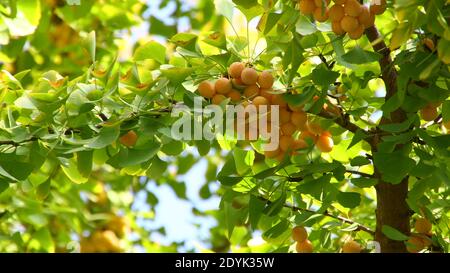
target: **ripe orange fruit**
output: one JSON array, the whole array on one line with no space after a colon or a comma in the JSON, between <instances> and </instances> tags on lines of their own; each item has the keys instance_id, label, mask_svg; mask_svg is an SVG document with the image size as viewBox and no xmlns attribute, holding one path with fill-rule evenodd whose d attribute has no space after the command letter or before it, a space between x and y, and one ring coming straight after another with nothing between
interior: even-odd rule
<instances>
[{"instance_id":1,"label":"ripe orange fruit","mask_svg":"<svg viewBox=\"0 0 450 273\"><path fill-rule=\"evenodd\" d=\"M220 94L216 94L212 99L212 103L218 105L223 101L227 99L226 98L224 95Z\"/></svg>"},{"instance_id":2,"label":"ripe orange fruit","mask_svg":"<svg viewBox=\"0 0 450 273\"><path fill-rule=\"evenodd\" d=\"M328 153L332 151L334 144L332 138L326 135L320 135L316 143L317 148L323 153Z\"/></svg>"},{"instance_id":3,"label":"ripe orange fruit","mask_svg":"<svg viewBox=\"0 0 450 273\"><path fill-rule=\"evenodd\" d=\"M450 130L450 121L446 121L448 122L442 122L442 126L448 130Z\"/></svg>"},{"instance_id":4,"label":"ripe orange fruit","mask_svg":"<svg viewBox=\"0 0 450 273\"><path fill-rule=\"evenodd\" d=\"M305 130L306 131L302 131L302 133L300 135L300 139L302 139L306 141L308 140L308 139L314 143L316 143L317 139L318 139L317 135L316 135L313 133L309 131Z\"/></svg>"},{"instance_id":5,"label":"ripe orange fruit","mask_svg":"<svg viewBox=\"0 0 450 273\"><path fill-rule=\"evenodd\" d=\"M310 132L316 135L319 135L323 133L324 131L320 125L320 124L314 122L308 121L307 124L308 128Z\"/></svg>"},{"instance_id":6,"label":"ripe orange fruit","mask_svg":"<svg viewBox=\"0 0 450 273\"><path fill-rule=\"evenodd\" d=\"M347 32L351 32L357 29L359 25L359 20L354 17L349 16L345 16L341 21L341 26L343 30Z\"/></svg>"},{"instance_id":7,"label":"ripe orange fruit","mask_svg":"<svg viewBox=\"0 0 450 273\"><path fill-rule=\"evenodd\" d=\"M426 39L422 39L424 40L422 41L425 46L431 51L435 51L435 44L433 40L429 38L424 38Z\"/></svg>"},{"instance_id":8,"label":"ripe orange fruit","mask_svg":"<svg viewBox=\"0 0 450 273\"><path fill-rule=\"evenodd\" d=\"M215 89L218 94L225 94L229 93L232 89L232 84L230 80L226 78L221 78L217 80L215 84Z\"/></svg>"},{"instance_id":9,"label":"ripe orange fruit","mask_svg":"<svg viewBox=\"0 0 450 273\"><path fill-rule=\"evenodd\" d=\"M274 94L270 93L274 91L271 89L262 89L261 87L260 92L260 96L264 97L265 98L269 101L271 101L273 96L273 95Z\"/></svg>"},{"instance_id":10,"label":"ripe orange fruit","mask_svg":"<svg viewBox=\"0 0 450 273\"><path fill-rule=\"evenodd\" d=\"M198 92L199 90L200 95L206 98L212 98L215 94L215 90L214 85L210 82L208 81L204 81L200 83L198 87Z\"/></svg>"},{"instance_id":11,"label":"ripe orange fruit","mask_svg":"<svg viewBox=\"0 0 450 273\"><path fill-rule=\"evenodd\" d=\"M375 15L371 14L369 9L368 7L363 5L361 14L358 17L359 23L365 27L363 28L367 28L373 26L375 22Z\"/></svg>"},{"instance_id":12,"label":"ripe orange fruit","mask_svg":"<svg viewBox=\"0 0 450 273\"><path fill-rule=\"evenodd\" d=\"M360 244L352 240L347 240L342 247L342 252L345 253L360 253L362 250L362 248Z\"/></svg>"},{"instance_id":13,"label":"ripe orange fruit","mask_svg":"<svg viewBox=\"0 0 450 273\"><path fill-rule=\"evenodd\" d=\"M386 9L387 5L386 0L372 0L371 6L370 7L370 11L372 14L379 15L383 13Z\"/></svg>"},{"instance_id":14,"label":"ripe orange fruit","mask_svg":"<svg viewBox=\"0 0 450 273\"><path fill-rule=\"evenodd\" d=\"M264 154L267 158L276 158L281 152L281 151L278 147L276 150L272 151L265 151Z\"/></svg>"},{"instance_id":15,"label":"ripe orange fruit","mask_svg":"<svg viewBox=\"0 0 450 273\"><path fill-rule=\"evenodd\" d=\"M309 15L313 13L316 7L313 0L300 0L299 6L300 12L306 15Z\"/></svg>"},{"instance_id":16,"label":"ripe orange fruit","mask_svg":"<svg viewBox=\"0 0 450 273\"><path fill-rule=\"evenodd\" d=\"M311 242L307 239L305 241L301 242L297 242L296 247L296 251L299 253L312 253L313 251L313 246Z\"/></svg>"},{"instance_id":17,"label":"ripe orange fruit","mask_svg":"<svg viewBox=\"0 0 450 273\"><path fill-rule=\"evenodd\" d=\"M281 130L283 134L283 135L287 135L290 136L294 134L296 130L297 129L295 125L290 122L289 122L281 125Z\"/></svg>"},{"instance_id":18,"label":"ripe orange fruit","mask_svg":"<svg viewBox=\"0 0 450 273\"><path fill-rule=\"evenodd\" d=\"M280 108L279 111L279 120L281 124L283 124L289 122L291 119L291 112L284 108Z\"/></svg>"},{"instance_id":19,"label":"ripe orange fruit","mask_svg":"<svg viewBox=\"0 0 450 273\"><path fill-rule=\"evenodd\" d=\"M255 69L251 68L244 68L241 74L241 79L244 84L249 85L255 85L257 81L258 77L258 74Z\"/></svg>"},{"instance_id":20,"label":"ripe orange fruit","mask_svg":"<svg viewBox=\"0 0 450 273\"><path fill-rule=\"evenodd\" d=\"M233 78L240 78L241 76L242 71L246 68L245 67L244 63L240 62L233 62L228 69L228 74Z\"/></svg>"},{"instance_id":21,"label":"ripe orange fruit","mask_svg":"<svg viewBox=\"0 0 450 273\"><path fill-rule=\"evenodd\" d=\"M409 240L406 242L408 243L406 249L407 247L407 251L411 253L417 253L424 248L424 246L423 241L419 238L415 236L411 236Z\"/></svg>"},{"instance_id":22,"label":"ripe orange fruit","mask_svg":"<svg viewBox=\"0 0 450 273\"><path fill-rule=\"evenodd\" d=\"M329 11L329 16L330 20L335 21L339 21L345 16L345 12L343 6L337 5L335 5L331 7Z\"/></svg>"},{"instance_id":23,"label":"ripe orange fruit","mask_svg":"<svg viewBox=\"0 0 450 273\"><path fill-rule=\"evenodd\" d=\"M296 111L291 113L291 121L297 128L302 129L306 128L307 120L307 115L305 112L301 111Z\"/></svg>"},{"instance_id":24,"label":"ripe orange fruit","mask_svg":"<svg viewBox=\"0 0 450 273\"><path fill-rule=\"evenodd\" d=\"M307 231L306 230L303 226L297 226L292 229L292 236L293 240L297 241L298 242L303 242L307 239L308 235Z\"/></svg>"},{"instance_id":25,"label":"ripe orange fruit","mask_svg":"<svg viewBox=\"0 0 450 273\"><path fill-rule=\"evenodd\" d=\"M313 15L314 19L319 22L324 22L328 20L329 16L329 12L327 8L323 9L322 7L317 7L314 12Z\"/></svg>"},{"instance_id":26,"label":"ripe orange fruit","mask_svg":"<svg viewBox=\"0 0 450 273\"><path fill-rule=\"evenodd\" d=\"M418 233L427 234L428 234L431 232L432 228L432 224L425 218L420 218L416 220L415 224L415 228Z\"/></svg>"},{"instance_id":27,"label":"ripe orange fruit","mask_svg":"<svg viewBox=\"0 0 450 273\"><path fill-rule=\"evenodd\" d=\"M423 120L428 121L432 121L438 117L438 115L439 115L436 107L433 107L428 105L420 110L420 114Z\"/></svg>"},{"instance_id":28,"label":"ripe orange fruit","mask_svg":"<svg viewBox=\"0 0 450 273\"><path fill-rule=\"evenodd\" d=\"M267 99L261 96L258 96L253 99L252 103L257 107L261 105L268 105L269 103Z\"/></svg>"},{"instance_id":29,"label":"ripe orange fruit","mask_svg":"<svg viewBox=\"0 0 450 273\"><path fill-rule=\"evenodd\" d=\"M287 107L287 102L286 102L281 94L272 94L271 101L272 104L275 105L279 105L281 107Z\"/></svg>"},{"instance_id":30,"label":"ripe orange fruit","mask_svg":"<svg viewBox=\"0 0 450 273\"><path fill-rule=\"evenodd\" d=\"M127 132L127 133L120 137L120 139L119 139L121 144L127 147L131 147L135 145L137 141L138 137L135 131L131 130Z\"/></svg>"},{"instance_id":31,"label":"ripe orange fruit","mask_svg":"<svg viewBox=\"0 0 450 273\"><path fill-rule=\"evenodd\" d=\"M253 98L259 95L260 91L260 90L256 85L252 85L245 88L244 92L244 96L248 98Z\"/></svg>"},{"instance_id":32,"label":"ripe orange fruit","mask_svg":"<svg viewBox=\"0 0 450 273\"><path fill-rule=\"evenodd\" d=\"M232 102L239 102L241 98L241 94L237 91L235 90L233 90L227 94L227 97L230 98Z\"/></svg>"},{"instance_id":33,"label":"ripe orange fruit","mask_svg":"<svg viewBox=\"0 0 450 273\"><path fill-rule=\"evenodd\" d=\"M337 35L342 35L346 33L342 28L341 23L340 21L332 21L332 31Z\"/></svg>"},{"instance_id":34,"label":"ripe orange fruit","mask_svg":"<svg viewBox=\"0 0 450 273\"><path fill-rule=\"evenodd\" d=\"M361 14L362 10L362 5L356 0L347 0L347 1L344 6L345 13L350 16L355 17L359 16Z\"/></svg>"},{"instance_id":35,"label":"ripe orange fruit","mask_svg":"<svg viewBox=\"0 0 450 273\"><path fill-rule=\"evenodd\" d=\"M260 87L261 88L267 89L272 88L272 87L274 83L274 78L272 74L268 71L262 71L258 77L258 80L257 80Z\"/></svg>"},{"instance_id":36,"label":"ripe orange fruit","mask_svg":"<svg viewBox=\"0 0 450 273\"><path fill-rule=\"evenodd\" d=\"M234 78L232 79L232 83L235 87L239 87L241 88L245 85L242 81L241 78Z\"/></svg>"},{"instance_id":37,"label":"ripe orange fruit","mask_svg":"<svg viewBox=\"0 0 450 273\"><path fill-rule=\"evenodd\" d=\"M280 149L285 152L289 150L291 148L293 141L292 136L288 135L283 135L282 137L281 135L279 142L280 140Z\"/></svg>"},{"instance_id":38,"label":"ripe orange fruit","mask_svg":"<svg viewBox=\"0 0 450 273\"><path fill-rule=\"evenodd\" d=\"M298 139L294 140L292 144L292 148L293 150L304 149L308 147L308 145L305 140L301 139Z\"/></svg>"},{"instance_id":39,"label":"ripe orange fruit","mask_svg":"<svg viewBox=\"0 0 450 273\"><path fill-rule=\"evenodd\" d=\"M348 31L348 35L351 39L356 40L362 37L364 33L364 29L365 30L363 25L359 25L357 29L353 31L349 32Z\"/></svg>"},{"instance_id":40,"label":"ripe orange fruit","mask_svg":"<svg viewBox=\"0 0 450 273\"><path fill-rule=\"evenodd\" d=\"M295 106L291 104L288 103L288 108L292 111L303 111L303 106Z\"/></svg>"}]
</instances>

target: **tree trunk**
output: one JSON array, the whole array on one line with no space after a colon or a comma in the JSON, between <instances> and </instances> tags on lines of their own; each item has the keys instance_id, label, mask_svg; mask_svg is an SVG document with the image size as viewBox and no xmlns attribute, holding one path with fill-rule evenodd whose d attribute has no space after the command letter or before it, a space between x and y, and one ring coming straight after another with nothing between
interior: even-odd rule
<instances>
[{"instance_id":1,"label":"tree trunk","mask_svg":"<svg viewBox=\"0 0 450 273\"><path fill-rule=\"evenodd\" d=\"M388 225L407 235L410 235L410 223L409 208L406 202L408 191L408 176L404 178L400 184L394 185L383 181L375 167L375 172L380 180L376 186L377 200L375 240L379 242L381 247L381 252L406 252L405 242L392 240L386 237L382 231L383 225ZM385 84L386 90L385 102L397 93L397 74L390 55L390 50L386 45L377 29L373 26L366 30L366 35L371 42L374 50L382 55L379 61L380 67L382 71L382 78ZM400 108L390 114L390 117L383 117L379 124L401 123L407 119L406 113ZM373 139L371 144L373 153L377 152L377 147L380 141L378 136ZM396 150L402 147L397 145Z\"/></svg>"},{"instance_id":2,"label":"tree trunk","mask_svg":"<svg viewBox=\"0 0 450 273\"><path fill-rule=\"evenodd\" d=\"M406 252L406 247L403 241L397 241L387 238L382 231L383 225L388 225L396 229L405 234L409 234L410 230L409 217L409 208L406 202L406 199L408 191L408 178L405 178L401 183L395 185L380 181L376 186L377 199L376 220L376 225L375 240L380 243L381 249L382 252L395 253Z\"/></svg>"}]
</instances>

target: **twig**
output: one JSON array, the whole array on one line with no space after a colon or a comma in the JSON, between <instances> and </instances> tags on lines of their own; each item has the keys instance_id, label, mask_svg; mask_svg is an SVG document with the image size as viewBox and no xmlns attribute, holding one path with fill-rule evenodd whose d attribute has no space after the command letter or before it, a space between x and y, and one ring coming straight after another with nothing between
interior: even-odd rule
<instances>
[{"instance_id":1,"label":"twig","mask_svg":"<svg viewBox=\"0 0 450 273\"><path fill-rule=\"evenodd\" d=\"M356 228L355 230L359 231L363 231L368 233L372 235L374 235L374 231L373 231L369 228L350 219L341 216L337 216L332 214L327 211L323 212L319 212L311 210L298 207L295 206L287 203L286 202L283 206L287 208L291 209L294 211L298 211L309 212L315 214L321 214L328 217L333 218L340 221L351 225L356 224ZM270 204L273 202L261 196L257 196L260 200L264 201Z\"/></svg>"}]
</instances>

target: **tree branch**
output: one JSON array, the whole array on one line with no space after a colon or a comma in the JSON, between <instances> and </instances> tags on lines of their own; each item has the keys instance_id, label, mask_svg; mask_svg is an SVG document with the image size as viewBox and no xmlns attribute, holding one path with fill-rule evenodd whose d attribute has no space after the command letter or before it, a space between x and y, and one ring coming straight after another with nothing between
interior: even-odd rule
<instances>
[{"instance_id":1,"label":"tree branch","mask_svg":"<svg viewBox=\"0 0 450 273\"><path fill-rule=\"evenodd\" d=\"M294 206L294 205L289 204L287 203L283 205L283 206L290 209L294 211L299 211L308 212L316 214L321 214L327 217L333 218L347 224L351 225L356 224L357 226L355 230L359 231L363 231L369 233L369 234L374 235L374 231L373 231L369 228L350 219L341 216L337 216L332 214L327 211L323 212L319 212ZM257 196L260 200L264 201L268 204L274 203L273 202L261 196Z\"/></svg>"},{"instance_id":2,"label":"tree branch","mask_svg":"<svg viewBox=\"0 0 450 273\"><path fill-rule=\"evenodd\" d=\"M362 177L373 178L376 177L372 174L368 174L363 172L351 170L346 170L347 173L349 173L361 176Z\"/></svg>"}]
</instances>

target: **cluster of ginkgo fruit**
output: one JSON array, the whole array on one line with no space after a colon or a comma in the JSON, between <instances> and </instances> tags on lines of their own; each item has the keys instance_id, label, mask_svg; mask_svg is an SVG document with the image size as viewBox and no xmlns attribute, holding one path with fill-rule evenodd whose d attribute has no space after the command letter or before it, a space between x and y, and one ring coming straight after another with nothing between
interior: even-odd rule
<instances>
[{"instance_id":1,"label":"cluster of ginkgo fruit","mask_svg":"<svg viewBox=\"0 0 450 273\"><path fill-rule=\"evenodd\" d=\"M338 35L343 35L347 33L350 38L356 40L363 36L364 30L374 25L376 15L382 14L386 9L386 0L372 0L370 6L370 7L362 4L356 0L333 0L334 4L329 8L331 0L299 0L299 10L305 15L312 15L314 19L319 22L331 21L332 31Z\"/></svg>"},{"instance_id":2,"label":"cluster of ginkgo fruit","mask_svg":"<svg viewBox=\"0 0 450 273\"><path fill-rule=\"evenodd\" d=\"M431 235L432 237L432 226L431 222L427 219L422 217L417 219L414 226L417 233L417 234L412 235L407 242L407 251L411 253L417 253L426 248L430 246L432 242L430 238Z\"/></svg>"},{"instance_id":3,"label":"cluster of ginkgo fruit","mask_svg":"<svg viewBox=\"0 0 450 273\"><path fill-rule=\"evenodd\" d=\"M129 230L129 226L125 218L120 216L113 216L105 226L101 229L96 230L88 237L82 237L80 241L80 253L114 253L121 252L122 250L120 238L123 238L128 231Z\"/></svg>"},{"instance_id":4,"label":"cluster of ginkgo fruit","mask_svg":"<svg viewBox=\"0 0 450 273\"><path fill-rule=\"evenodd\" d=\"M292 237L295 242L296 240L296 251L299 253L312 253L313 251L313 247L312 243L308 240L308 234L306 230L303 226L297 226L292 229Z\"/></svg>"},{"instance_id":5,"label":"cluster of ginkgo fruit","mask_svg":"<svg viewBox=\"0 0 450 273\"><path fill-rule=\"evenodd\" d=\"M303 109L303 107L295 106L288 104L283 96L283 92L277 91L272 88L274 83L274 77L270 71L263 71L259 74L254 68L246 66L243 62L235 62L228 67L228 77L224 77L217 79L214 83L210 81L204 81L199 84L198 89L199 94L206 99L211 100L211 103L219 105L227 99L233 103L242 105L244 108L250 105L259 106L266 105L268 109L266 117L267 123L267 130L259 131L258 135L264 136L266 132L270 134L275 129L279 134L279 144L276 150L270 151L265 151L265 157L276 159L280 161L284 159L286 155L294 155L297 150L304 149L313 144L323 153L331 152L334 144L330 132L326 131L317 123L311 120ZM246 140L255 140L258 138L253 138L249 132L258 130L259 121L251 121L247 116L245 120L238 120L235 124L236 129L245 127L245 136L241 136ZM271 105L277 105L279 110L279 128L271 128ZM245 122L244 126L239 126L238 122Z\"/></svg>"}]
</instances>

